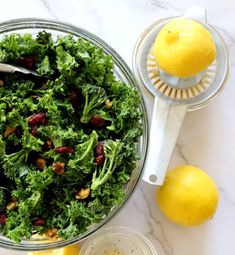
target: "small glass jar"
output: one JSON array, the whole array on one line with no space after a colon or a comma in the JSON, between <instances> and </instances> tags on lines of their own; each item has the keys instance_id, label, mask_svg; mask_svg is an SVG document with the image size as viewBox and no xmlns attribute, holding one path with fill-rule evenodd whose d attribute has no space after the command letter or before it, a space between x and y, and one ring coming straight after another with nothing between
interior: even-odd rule
<instances>
[{"instance_id":1,"label":"small glass jar","mask_svg":"<svg viewBox=\"0 0 235 255\"><path fill-rule=\"evenodd\" d=\"M82 247L81 252L80 250L80 255L157 255L158 253L153 245L145 236L138 232L132 229L126 227L120 226L112 227L104 229L89 238Z\"/></svg>"}]
</instances>

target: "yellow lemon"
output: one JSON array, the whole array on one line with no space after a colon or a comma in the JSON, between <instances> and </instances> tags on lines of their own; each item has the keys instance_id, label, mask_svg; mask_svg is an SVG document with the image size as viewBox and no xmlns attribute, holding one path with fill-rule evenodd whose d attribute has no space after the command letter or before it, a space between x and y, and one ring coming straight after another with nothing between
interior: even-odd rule
<instances>
[{"instance_id":1,"label":"yellow lemon","mask_svg":"<svg viewBox=\"0 0 235 255\"><path fill-rule=\"evenodd\" d=\"M62 248L55 250L54 250L52 255L79 255L80 249L79 245L78 244L75 244Z\"/></svg>"},{"instance_id":2,"label":"yellow lemon","mask_svg":"<svg viewBox=\"0 0 235 255\"><path fill-rule=\"evenodd\" d=\"M197 22L193 20L189 19L177 19L172 21L171 21L164 26L158 34L154 43L153 52L156 61L160 68L167 73L173 76L184 78L191 77L196 75L201 72L205 69L212 63L215 58L216 54L216 48L212 37L210 33L204 26Z\"/></svg>"},{"instance_id":3,"label":"yellow lemon","mask_svg":"<svg viewBox=\"0 0 235 255\"><path fill-rule=\"evenodd\" d=\"M79 245L77 244L72 244L74 245L66 246L66 247L53 250L41 251L31 252L27 254L29 255L79 255L80 249Z\"/></svg>"},{"instance_id":4,"label":"yellow lemon","mask_svg":"<svg viewBox=\"0 0 235 255\"><path fill-rule=\"evenodd\" d=\"M195 226L203 223L208 220L212 218L217 208L218 202L218 192L216 186L211 178L204 172L198 168L193 166L187 165L185 166L180 166L174 169L169 171L166 176L164 184L157 191L156 196L156 200L161 210L165 216L177 224L185 226Z\"/></svg>"}]
</instances>

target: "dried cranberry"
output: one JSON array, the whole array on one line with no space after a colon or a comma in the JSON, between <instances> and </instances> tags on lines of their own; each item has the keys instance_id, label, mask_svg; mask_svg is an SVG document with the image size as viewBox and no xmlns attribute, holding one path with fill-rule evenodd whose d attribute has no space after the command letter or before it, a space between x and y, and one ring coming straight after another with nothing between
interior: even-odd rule
<instances>
[{"instance_id":1,"label":"dried cranberry","mask_svg":"<svg viewBox=\"0 0 235 255\"><path fill-rule=\"evenodd\" d=\"M45 225L46 222L44 222L46 221L40 218L38 218L34 220L33 223L34 226L41 226Z\"/></svg>"},{"instance_id":2,"label":"dried cranberry","mask_svg":"<svg viewBox=\"0 0 235 255\"><path fill-rule=\"evenodd\" d=\"M31 116L30 116L28 120L28 124L31 126L38 124L40 122L41 116L39 114L35 114Z\"/></svg>"},{"instance_id":3,"label":"dried cranberry","mask_svg":"<svg viewBox=\"0 0 235 255\"><path fill-rule=\"evenodd\" d=\"M69 98L71 102L74 107L78 107L79 103L79 101L78 96L76 91L70 91L69 96Z\"/></svg>"},{"instance_id":4,"label":"dried cranberry","mask_svg":"<svg viewBox=\"0 0 235 255\"><path fill-rule=\"evenodd\" d=\"M100 141L96 147L95 149L96 155L102 155L103 153L103 146L104 142L102 141Z\"/></svg>"},{"instance_id":5,"label":"dried cranberry","mask_svg":"<svg viewBox=\"0 0 235 255\"><path fill-rule=\"evenodd\" d=\"M56 153L60 154L69 153L74 153L74 152L73 148L65 146L60 146L62 147L58 147L54 149Z\"/></svg>"},{"instance_id":6,"label":"dried cranberry","mask_svg":"<svg viewBox=\"0 0 235 255\"><path fill-rule=\"evenodd\" d=\"M42 112L41 113L35 114L29 117L28 122L29 125L32 126L37 124L40 123L44 125L46 124L46 113Z\"/></svg>"},{"instance_id":7,"label":"dried cranberry","mask_svg":"<svg viewBox=\"0 0 235 255\"><path fill-rule=\"evenodd\" d=\"M96 161L97 165L103 165L105 159L103 154L101 155L100 155L96 157Z\"/></svg>"},{"instance_id":8,"label":"dried cranberry","mask_svg":"<svg viewBox=\"0 0 235 255\"><path fill-rule=\"evenodd\" d=\"M35 57L33 56L25 56L21 58L20 61L23 66L27 68L32 69L34 68L36 64Z\"/></svg>"},{"instance_id":9,"label":"dried cranberry","mask_svg":"<svg viewBox=\"0 0 235 255\"><path fill-rule=\"evenodd\" d=\"M1 215L0 213L0 225L5 225L6 221L6 214L2 213Z\"/></svg>"},{"instance_id":10,"label":"dried cranberry","mask_svg":"<svg viewBox=\"0 0 235 255\"><path fill-rule=\"evenodd\" d=\"M98 128L102 127L105 127L107 125L105 120L102 118L98 116L92 116L90 120L91 125L92 125L96 127L100 127Z\"/></svg>"},{"instance_id":11,"label":"dried cranberry","mask_svg":"<svg viewBox=\"0 0 235 255\"><path fill-rule=\"evenodd\" d=\"M43 113L39 113L40 117L40 122L42 125L46 125L47 122L46 117L46 113L42 112Z\"/></svg>"},{"instance_id":12,"label":"dried cranberry","mask_svg":"<svg viewBox=\"0 0 235 255\"><path fill-rule=\"evenodd\" d=\"M36 125L32 126L31 131L30 131L33 136L36 137L40 134L39 133L37 129L39 128L37 127L39 126Z\"/></svg>"}]
</instances>

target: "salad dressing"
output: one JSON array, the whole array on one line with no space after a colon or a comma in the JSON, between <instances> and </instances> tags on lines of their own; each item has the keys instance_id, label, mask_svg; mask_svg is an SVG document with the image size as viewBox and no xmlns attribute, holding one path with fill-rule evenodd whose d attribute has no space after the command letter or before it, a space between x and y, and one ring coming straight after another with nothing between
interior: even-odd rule
<instances>
[{"instance_id":1,"label":"salad dressing","mask_svg":"<svg viewBox=\"0 0 235 255\"><path fill-rule=\"evenodd\" d=\"M104 250L104 251L103 255L127 255L125 253L117 248L112 248L110 249Z\"/></svg>"}]
</instances>

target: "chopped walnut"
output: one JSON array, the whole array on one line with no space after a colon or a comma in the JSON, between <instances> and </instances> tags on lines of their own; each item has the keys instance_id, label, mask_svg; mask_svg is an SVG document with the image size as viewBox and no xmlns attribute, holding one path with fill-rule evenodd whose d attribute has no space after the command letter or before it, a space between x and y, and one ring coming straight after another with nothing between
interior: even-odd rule
<instances>
[{"instance_id":1,"label":"chopped walnut","mask_svg":"<svg viewBox=\"0 0 235 255\"><path fill-rule=\"evenodd\" d=\"M49 139L45 142L47 143L47 146L50 150L53 146L53 142Z\"/></svg>"},{"instance_id":2,"label":"chopped walnut","mask_svg":"<svg viewBox=\"0 0 235 255\"><path fill-rule=\"evenodd\" d=\"M82 188L75 196L75 197L77 200L81 200L87 198L90 194L90 190L91 192L90 188Z\"/></svg>"},{"instance_id":3,"label":"chopped walnut","mask_svg":"<svg viewBox=\"0 0 235 255\"><path fill-rule=\"evenodd\" d=\"M50 229L44 234L48 237L53 238L57 238L58 237L57 232L59 231L55 228L51 228L53 229Z\"/></svg>"},{"instance_id":4,"label":"chopped walnut","mask_svg":"<svg viewBox=\"0 0 235 255\"><path fill-rule=\"evenodd\" d=\"M54 162L52 165L53 170L56 174L60 175L64 174L64 169L65 163L63 162Z\"/></svg>"},{"instance_id":5,"label":"chopped walnut","mask_svg":"<svg viewBox=\"0 0 235 255\"><path fill-rule=\"evenodd\" d=\"M36 165L40 170L43 170L44 169L46 165L46 161L44 159L40 158L38 160L37 158Z\"/></svg>"},{"instance_id":6,"label":"chopped walnut","mask_svg":"<svg viewBox=\"0 0 235 255\"><path fill-rule=\"evenodd\" d=\"M13 202L9 202L6 207L7 210L12 210L14 209L18 206L18 202L16 201L11 201Z\"/></svg>"},{"instance_id":7,"label":"chopped walnut","mask_svg":"<svg viewBox=\"0 0 235 255\"><path fill-rule=\"evenodd\" d=\"M10 134L14 133L15 129L11 127L7 127L5 131L3 136L5 137L3 138L7 138Z\"/></svg>"}]
</instances>

